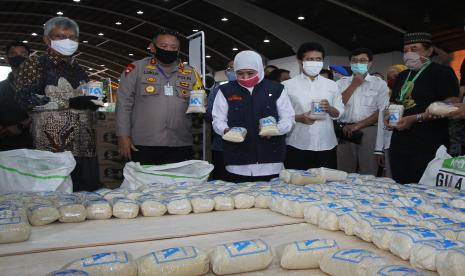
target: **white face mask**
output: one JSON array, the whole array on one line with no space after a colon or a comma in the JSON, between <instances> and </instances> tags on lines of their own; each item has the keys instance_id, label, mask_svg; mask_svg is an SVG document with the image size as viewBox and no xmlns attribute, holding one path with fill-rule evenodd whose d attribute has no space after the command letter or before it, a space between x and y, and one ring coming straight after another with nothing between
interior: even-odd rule
<instances>
[{"instance_id":1,"label":"white face mask","mask_svg":"<svg viewBox=\"0 0 465 276\"><path fill-rule=\"evenodd\" d=\"M316 76L319 74L323 67L323 62L321 61L303 61L303 71L308 75L314 77L312 76Z\"/></svg>"},{"instance_id":2,"label":"white face mask","mask_svg":"<svg viewBox=\"0 0 465 276\"><path fill-rule=\"evenodd\" d=\"M423 64L421 56L418 53L414 52L406 52L403 57L405 65L410 69L413 70L419 70L422 66Z\"/></svg>"},{"instance_id":3,"label":"white face mask","mask_svg":"<svg viewBox=\"0 0 465 276\"><path fill-rule=\"evenodd\" d=\"M51 40L51 48L57 52L65 56L70 56L75 53L78 48L79 43L75 41L69 39L65 39L63 40Z\"/></svg>"}]
</instances>

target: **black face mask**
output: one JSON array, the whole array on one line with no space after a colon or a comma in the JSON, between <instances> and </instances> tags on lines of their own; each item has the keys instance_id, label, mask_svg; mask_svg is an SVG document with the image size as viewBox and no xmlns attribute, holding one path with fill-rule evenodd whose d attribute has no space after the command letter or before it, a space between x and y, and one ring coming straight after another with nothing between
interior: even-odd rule
<instances>
[{"instance_id":1,"label":"black face mask","mask_svg":"<svg viewBox=\"0 0 465 276\"><path fill-rule=\"evenodd\" d=\"M20 56L15 56L13 57L9 57L8 59L10 66L14 69L18 68L26 59L26 57Z\"/></svg>"},{"instance_id":2,"label":"black face mask","mask_svg":"<svg viewBox=\"0 0 465 276\"><path fill-rule=\"evenodd\" d=\"M165 64L171 64L177 60L178 56L178 51L168 51L155 46L156 49L155 58L161 62Z\"/></svg>"}]
</instances>

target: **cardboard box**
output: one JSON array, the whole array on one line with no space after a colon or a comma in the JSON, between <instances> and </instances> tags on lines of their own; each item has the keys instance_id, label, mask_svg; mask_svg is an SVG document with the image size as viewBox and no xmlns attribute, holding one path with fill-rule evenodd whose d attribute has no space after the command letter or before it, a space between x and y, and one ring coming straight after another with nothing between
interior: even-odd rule
<instances>
[{"instance_id":1,"label":"cardboard box","mask_svg":"<svg viewBox=\"0 0 465 276\"><path fill-rule=\"evenodd\" d=\"M97 153L98 163L104 165L124 165L124 161L121 156L119 152L119 150L117 146L111 145L113 146L97 146L96 153Z\"/></svg>"},{"instance_id":2,"label":"cardboard box","mask_svg":"<svg viewBox=\"0 0 465 276\"><path fill-rule=\"evenodd\" d=\"M100 182L104 185L106 185L106 183L116 183L114 182L122 183L123 179L123 171L124 165L116 164L115 165L99 164L99 168Z\"/></svg>"}]
</instances>

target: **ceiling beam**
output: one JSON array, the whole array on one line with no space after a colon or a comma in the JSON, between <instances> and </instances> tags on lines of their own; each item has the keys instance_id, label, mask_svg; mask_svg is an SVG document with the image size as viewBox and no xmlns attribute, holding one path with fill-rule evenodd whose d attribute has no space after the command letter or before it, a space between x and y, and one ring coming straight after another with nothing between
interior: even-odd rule
<instances>
[{"instance_id":1,"label":"ceiling beam","mask_svg":"<svg viewBox=\"0 0 465 276\"><path fill-rule=\"evenodd\" d=\"M302 43L310 41L318 41L325 49L328 55L345 55L349 52L346 49L332 41L317 34L291 21L243 0L237 0L233 1L227 0L204 0L205 2L232 13L270 33L286 43L296 52Z\"/></svg>"},{"instance_id":2,"label":"ceiling beam","mask_svg":"<svg viewBox=\"0 0 465 276\"><path fill-rule=\"evenodd\" d=\"M363 16L373 21L392 29L402 34L406 33L407 31L395 25L380 18L370 14L360 9L351 6L341 2L337 0L325 0L328 2L348 10L355 13Z\"/></svg>"}]
</instances>

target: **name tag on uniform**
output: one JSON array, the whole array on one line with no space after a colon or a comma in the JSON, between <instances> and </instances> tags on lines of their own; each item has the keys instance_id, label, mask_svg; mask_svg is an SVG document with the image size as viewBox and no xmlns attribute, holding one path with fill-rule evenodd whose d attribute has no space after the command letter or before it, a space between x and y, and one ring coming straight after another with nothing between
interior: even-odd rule
<instances>
[{"instance_id":1,"label":"name tag on uniform","mask_svg":"<svg viewBox=\"0 0 465 276\"><path fill-rule=\"evenodd\" d=\"M164 88L164 94L167 96L174 96L174 90L172 85L171 87L169 83L165 85Z\"/></svg>"}]
</instances>

